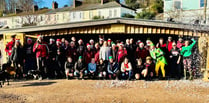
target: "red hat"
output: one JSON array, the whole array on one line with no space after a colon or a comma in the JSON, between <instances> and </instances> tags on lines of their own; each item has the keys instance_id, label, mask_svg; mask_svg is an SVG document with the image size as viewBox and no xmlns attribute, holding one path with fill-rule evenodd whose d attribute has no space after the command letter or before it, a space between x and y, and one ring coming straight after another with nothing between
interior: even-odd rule
<instances>
[{"instance_id":1,"label":"red hat","mask_svg":"<svg viewBox=\"0 0 209 103\"><path fill-rule=\"evenodd\" d=\"M57 41L61 42L61 39L57 39L56 41L59 42Z\"/></svg>"},{"instance_id":2,"label":"red hat","mask_svg":"<svg viewBox=\"0 0 209 103\"><path fill-rule=\"evenodd\" d=\"M78 42L79 43L83 41L82 39L79 39Z\"/></svg>"},{"instance_id":3,"label":"red hat","mask_svg":"<svg viewBox=\"0 0 209 103\"><path fill-rule=\"evenodd\" d=\"M87 48L91 46L89 45L91 44L87 43Z\"/></svg>"},{"instance_id":4,"label":"red hat","mask_svg":"<svg viewBox=\"0 0 209 103\"><path fill-rule=\"evenodd\" d=\"M32 39L31 38L27 38L27 41L31 41Z\"/></svg>"},{"instance_id":5,"label":"red hat","mask_svg":"<svg viewBox=\"0 0 209 103\"><path fill-rule=\"evenodd\" d=\"M15 42L20 42L20 39L16 39Z\"/></svg>"},{"instance_id":6,"label":"red hat","mask_svg":"<svg viewBox=\"0 0 209 103\"><path fill-rule=\"evenodd\" d=\"M123 46L123 43L122 42L118 45Z\"/></svg>"},{"instance_id":7,"label":"red hat","mask_svg":"<svg viewBox=\"0 0 209 103\"><path fill-rule=\"evenodd\" d=\"M108 42L111 42L111 39L108 39Z\"/></svg>"}]
</instances>

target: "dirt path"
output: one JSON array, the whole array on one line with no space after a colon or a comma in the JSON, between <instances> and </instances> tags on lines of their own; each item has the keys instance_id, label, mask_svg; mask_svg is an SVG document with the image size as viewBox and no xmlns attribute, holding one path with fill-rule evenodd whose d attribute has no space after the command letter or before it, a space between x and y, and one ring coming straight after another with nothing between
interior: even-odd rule
<instances>
[{"instance_id":1,"label":"dirt path","mask_svg":"<svg viewBox=\"0 0 209 103\"><path fill-rule=\"evenodd\" d=\"M189 81L154 81L150 82L142 81L103 81L83 80L85 81L79 80L45 80L41 81L31 81L11 82L11 85L0 88L0 103L84 103L127 103L169 103L209 103L209 82L202 82L201 80Z\"/></svg>"}]
</instances>

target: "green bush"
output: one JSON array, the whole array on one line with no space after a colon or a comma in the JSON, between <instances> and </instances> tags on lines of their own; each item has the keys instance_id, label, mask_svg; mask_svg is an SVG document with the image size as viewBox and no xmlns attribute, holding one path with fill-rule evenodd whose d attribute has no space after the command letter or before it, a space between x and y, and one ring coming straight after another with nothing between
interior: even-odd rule
<instances>
[{"instance_id":1,"label":"green bush","mask_svg":"<svg viewBox=\"0 0 209 103\"><path fill-rule=\"evenodd\" d=\"M148 10L143 10L142 12L138 13L137 14L135 17L137 19L153 19L155 17L156 13L153 12Z\"/></svg>"},{"instance_id":2,"label":"green bush","mask_svg":"<svg viewBox=\"0 0 209 103\"><path fill-rule=\"evenodd\" d=\"M134 18L134 16L130 14L126 13L122 15L122 17L129 18Z\"/></svg>"},{"instance_id":3,"label":"green bush","mask_svg":"<svg viewBox=\"0 0 209 103\"><path fill-rule=\"evenodd\" d=\"M95 16L91 19L95 20L100 19L104 19L104 17L99 16Z\"/></svg>"},{"instance_id":4,"label":"green bush","mask_svg":"<svg viewBox=\"0 0 209 103\"><path fill-rule=\"evenodd\" d=\"M0 11L0 17L4 16L3 15L3 11L1 9Z\"/></svg>"}]
</instances>

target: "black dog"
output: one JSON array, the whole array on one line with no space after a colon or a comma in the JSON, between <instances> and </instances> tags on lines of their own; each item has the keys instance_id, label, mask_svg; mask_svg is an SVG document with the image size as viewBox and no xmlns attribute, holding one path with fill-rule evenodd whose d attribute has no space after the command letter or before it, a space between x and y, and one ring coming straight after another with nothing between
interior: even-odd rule
<instances>
[{"instance_id":1,"label":"black dog","mask_svg":"<svg viewBox=\"0 0 209 103\"><path fill-rule=\"evenodd\" d=\"M27 79L38 79L41 75L40 71L36 70L29 70L27 75L26 78Z\"/></svg>"},{"instance_id":2,"label":"black dog","mask_svg":"<svg viewBox=\"0 0 209 103\"><path fill-rule=\"evenodd\" d=\"M6 81L7 83L7 85L9 85L9 81L10 77L9 72L8 74L6 70L3 71L0 71L0 87L2 87Z\"/></svg>"}]
</instances>

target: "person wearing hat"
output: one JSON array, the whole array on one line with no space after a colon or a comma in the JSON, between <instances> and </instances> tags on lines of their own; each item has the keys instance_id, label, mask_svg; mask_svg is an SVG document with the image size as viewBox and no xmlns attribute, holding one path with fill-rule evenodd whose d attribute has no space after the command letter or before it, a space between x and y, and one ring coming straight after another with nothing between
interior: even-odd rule
<instances>
[{"instance_id":1,"label":"person wearing hat","mask_svg":"<svg viewBox=\"0 0 209 103\"><path fill-rule=\"evenodd\" d=\"M75 63L74 68L75 69L74 76L76 76L78 80L79 79L84 79L84 76L88 74L86 73L88 73L86 69L86 65L84 61L83 62L83 57L81 56L79 56L78 61Z\"/></svg>"},{"instance_id":2,"label":"person wearing hat","mask_svg":"<svg viewBox=\"0 0 209 103\"><path fill-rule=\"evenodd\" d=\"M121 75L123 80L127 80L126 79L130 80L132 76L132 68L133 70L131 62L129 62L129 60L126 56L124 60L121 64Z\"/></svg>"},{"instance_id":3,"label":"person wearing hat","mask_svg":"<svg viewBox=\"0 0 209 103\"><path fill-rule=\"evenodd\" d=\"M66 53L67 55L67 57L71 57L73 61L73 62L77 61L77 49L75 45L75 42L71 41L70 43L70 47L68 48Z\"/></svg>"},{"instance_id":4,"label":"person wearing hat","mask_svg":"<svg viewBox=\"0 0 209 103\"><path fill-rule=\"evenodd\" d=\"M43 41L43 36L39 35L37 37L37 41L35 43L33 47L33 52L37 53L36 54L37 66L37 71L38 69L41 73L41 77L40 75L39 80L41 80L45 78L48 78L48 73L47 75L48 71L47 66L47 62L46 62L48 58L49 54L49 49L47 43Z\"/></svg>"},{"instance_id":5,"label":"person wearing hat","mask_svg":"<svg viewBox=\"0 0 209 103\"><path fill-rule=\"evenodd\" d=\"M137 49L136 47L135 58L141 58L143 63L144 62L145 62L147 56L149 56L149 51L144 47L144 43L140 41L138 44Z\"/></svg>"},{"instance_id":6,"label":"person wearing hat","mask_svg":"<svg viewBox=\"0 0 209 103\"><path fill-rule=\"evenodd\" d=\"M116 61L116 57L117 53L118 52L117 47L115 43L112 43L111 52L112 58L113 56L113 61Z\"/></svg>"},{"instance_id":7,"label":"person wearing hat","mask_svg":"<svg viewBox=\"0 0 209 103\"><path fill-rule=\"evenodd\" d=\"M120 64L123 62L124 58L127 54L126 48L125 50L123 46L125 46L121 43L120 42L119 47L116 57L117 62Z\"/></svg>"},{"instance_id":8,"label":"person wearing hat","mask_svg":"<svg viewBox=\"0 0 209 103\"><path fill-rule=\"evenodd\" d=\"M8 56L8 60L7 63L9 67L11 64L11 58L10 58L12 51L12 49L15 44L15 39L16 35L11 35L11 41L6 44L5 52L6 52Z\"/></svg>"},{"instance_id":9,"label":"person wearing hat","mask_svg":"<svg viewBox=\"0 0 209 103\"><path fill-rule=\"evenodd\" d=\"M94 40L92 38L89 42L90 43L90 47L93 51L95 49L94 46Z\"/></svg>"},{"instance_id":10,"label":"person wearing hat","mask_svg":"<svg viewBox=\"0 0 209 103\"><path fill-rule=\"evenodd\" d=\"M90 63L91 62L91 58L94 58L94 52L91 48L90 44L88 42L87 44L87 48L85 52L84 53L84 60L86 64Z\"/></svg>"},{"instance_id":11,"label":"person wearing hat","mask_svg":"<svg viewBox=\"0 0 209 103\"><path fill-rule=\"evenodd\" d=\"M47 63L51 65L48 65L48 68L51 68L47 70L50 72L48 72L49 78L55 78L55 72L57 68L56 53L57 55L57 48L55 39L51 38L50 38L48 46L49 48L49 57L47 62L49 62Z\"/></svg>"},{"instance_id":12,"label":"person wearing hat","mask_svg":"<svg viewBox=\"0 0 209 103\"><path fill-rule=\"evenodd\" d=\"M147 58L146 56L146 62L144 63L144 67L145 67L142 71L141 73L143 77L147 80L152 80L152 79L154 75L155 70L155 66L153 62L152 63L152 59L149 55Z\"/></svg>"},{"instance_id":13,"label":"person wearing hat","mask_svg":"<svg viewBox=\"0 0 209 103\"><path fill-rule=\"evenodd\" d=\"M197 43L196 42L192 37L191 41L192 39L192 44L189 45L189 40L186 40L185 42L185 46L182 47L181 54L183 57L184 71L184 79L188 78L187 77L187 71L189 71L189 79L192 80L193 78L193 73L191 65L192 61L192 50L193 46Z\"/></svg>"},{"instance_id":14,"label":"person wearing hat","mask_svg":"<svg viewBox=\"0 0 209 103\"><path fill-rule=\"evenodd\" d=\"M180 51L177 47L176 43L174 41L172 44L172 48L170 52L170 56L168 57L170 57L171 67L171 77L175 77L176 79L180 79L181 75L181 64L180 66L181 56Z\"/></svg>"},{"instance_id":15,"label":"person wearing hat","mask_svg":"<svg viewBox=\"0 0 209 103\"><path fill-rule=\"evenodd\" d=\"M119 68L119 64L117 62L113 61L113 57L111 56L109 56L109 61L107 66L107 70L108 78L110 79L114 79L118 80L119 78L119 73L120 75Z\"/></svg>"},{"instance_id":16,"label":"person wearing hat","mask_svg":"<svg viewBox=\"0 0 209 103\"><path fill-rule=\"evenodd\" d=\"M35 70L36 69L35 66L36 68L35 63L35 53L33 51L33 43L32 39L28 37L26 40L26 42L24 46L23 45L24 55L25 53L24 58L24 65L23 72L25 76L27 74L29 70Z\"/></svg>"},{"instance_id":17,"label":"person wearing hat","mask_svg":"<svg viewBox=\"0 0 209 103\"><path fill-rule=\"evenodd\" d=\"M56 51L55 49L56 53L56 59L55 59L57 66L56 67L58 68L55 68L55 72L57 73L56 77L58 78L62 78L65 77L65 71L64 66L66 59L65 51L64 48L61 43L61 39L57 39L56 42Z\"/></svg>"},{"instance_id":18,"label":"person wearing hat","mask_svg":"<svg viewBox=\"0 0 209 103\"><path fill-rule=\"evenodd\" d=\"M154 43L150 44L150 54L153 59L156 60L156 64L155 68L156 76L159 76L159 69L161 69L163 79L164 77L165 79L165 66L167 63L167 62L164 56L164 52L159 48L155 48L154 44L152 44Z\"/></svg>"},{"instance_id":19,"label":"person wearing hat","mask_svg":"<svg viewBox=\"0 0 209 103\"><path fill-rule=\"evenodd\" d=\"M18 78L22 78L23 76L22 68L23 66L23 54L24 56L23 52L24 54L23 49L22 47L19 39L16 39L15 42L15 44L13 48L12 49L11 56L11 60L13 64L16 71L16 77Z\"/></svg>"},{"instance_id":20,"label":"person wearing hat","mask_svg":"<svg viewBox=\"0 0 209 103\"><path fill-rule=\"evenodd\" d=\"M108 37L107 43L108 47L111 47L112 40L109 38Z\"/></svg>"},{"instance_id":21,"label":"person wearing hat","mask_svg":"<svg viewBox=\"0 0 209 103\"><path fill-rule=\"evenodd\" d=\"M103 45L104 39L103 38L99 38L99 44L101 48Z\"/></svg>"},{"instance_id":22,"label":"person wearing hat","mask_svg":"<svg viewBox=\"0 0 209 103\"><path fill-rule=\"evenodd\" d=\"M85 49L85 47L82 39L79 39L78 41L77 52L77 56L83 56Z\"/></svg>"}]
</instances>

